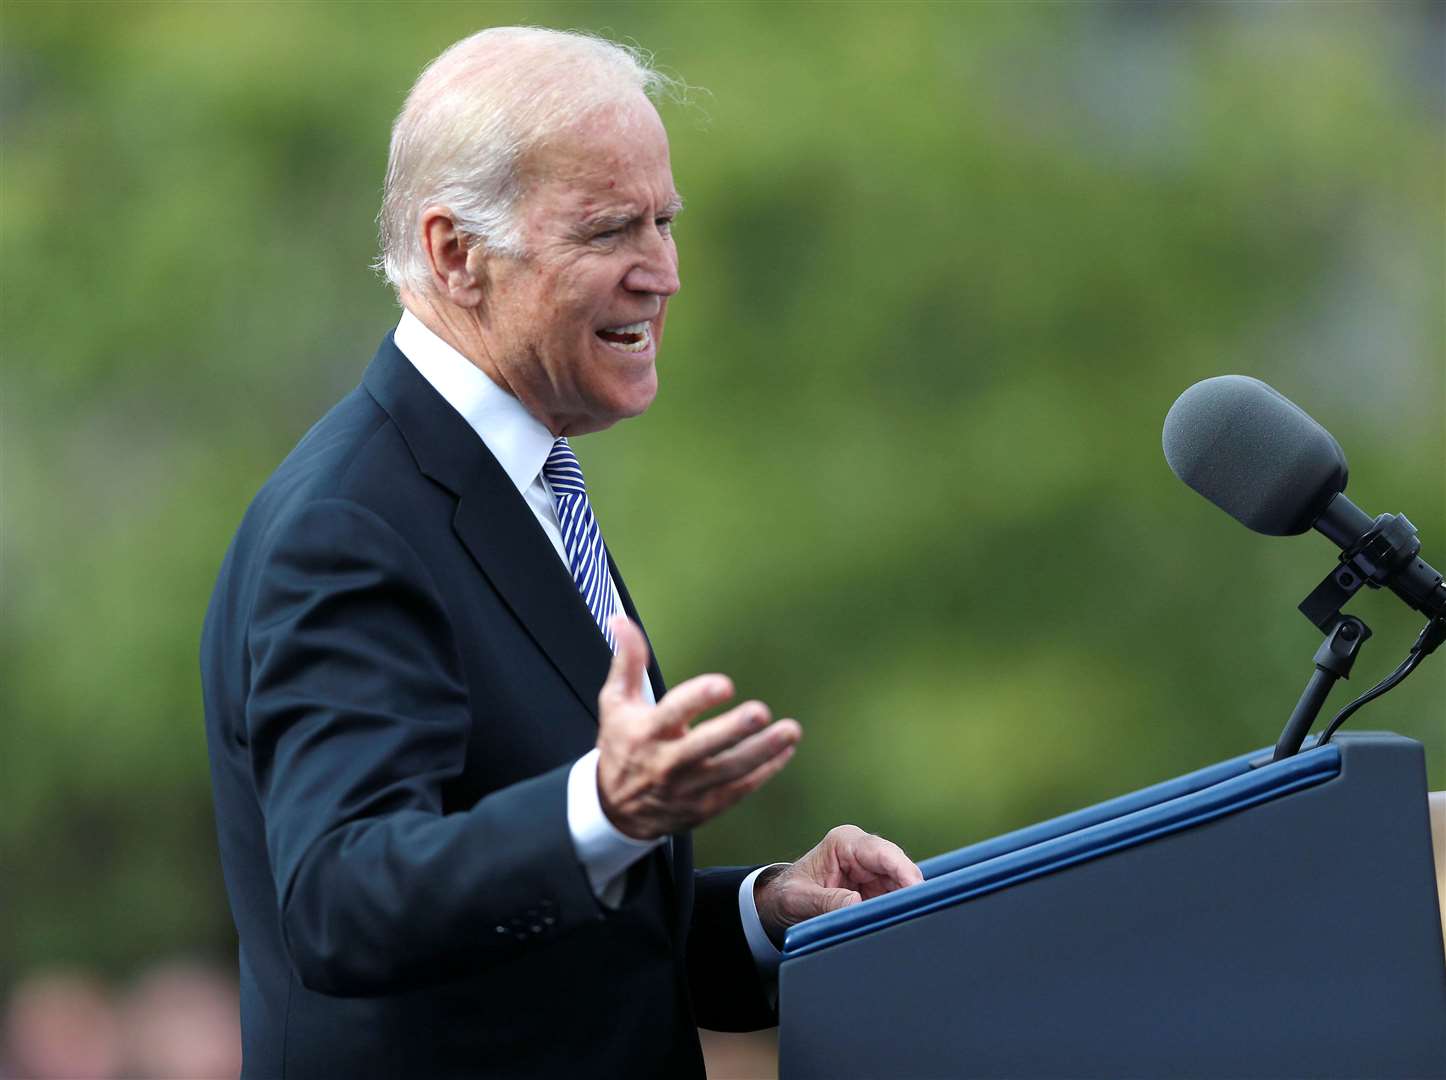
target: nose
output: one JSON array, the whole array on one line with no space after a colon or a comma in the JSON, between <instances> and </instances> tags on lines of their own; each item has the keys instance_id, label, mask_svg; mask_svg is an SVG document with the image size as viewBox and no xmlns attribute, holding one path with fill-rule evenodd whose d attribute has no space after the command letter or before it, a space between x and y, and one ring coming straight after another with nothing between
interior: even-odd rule
<instances>
[{"instance_id":1,"label":"nose","mask_svg":"<svg viewBox=\"0 0 1446 1080\"><path fill-rule=\"evenodd\" d=\"M671 237L660 232L652 232L635 262L623 279L623 286L630 291L658 295L666 298L675 294L680 288L677 252Z\"/></svg>"}]
</instances>

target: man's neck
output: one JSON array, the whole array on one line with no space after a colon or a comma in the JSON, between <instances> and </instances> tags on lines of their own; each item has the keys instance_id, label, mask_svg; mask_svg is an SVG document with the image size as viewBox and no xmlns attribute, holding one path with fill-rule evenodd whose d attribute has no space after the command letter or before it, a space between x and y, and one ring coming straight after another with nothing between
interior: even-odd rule
<instances>
[{"instance_id":1,"label":"man's neck","mask_svg":"<svg viewBox=\"0 0 1446 1080\"><path fill-rule=\"evenodd\" d=\"M569 425L566 419L544 415L535 407L536 403L508 379L492 357L476 311L452 305L429 296L404 289L400 292L402 305L434 334L481 371L495 384L511 396L517 399L555 435L581 434L595 429L568 430Z\"/></svg>"},{"instance_id":2,"label":"man's neck","mask_svg":"<svg viewBox=\"0 0 1446 1080\"><path fill-rule=\"evenodd\" d=\"M507 392L517 396L489 358L482 341L481 330L475 315L436 301L429 297L405 289L401 291L401 304L430 330Z\"/></svg>"}]
</instances>

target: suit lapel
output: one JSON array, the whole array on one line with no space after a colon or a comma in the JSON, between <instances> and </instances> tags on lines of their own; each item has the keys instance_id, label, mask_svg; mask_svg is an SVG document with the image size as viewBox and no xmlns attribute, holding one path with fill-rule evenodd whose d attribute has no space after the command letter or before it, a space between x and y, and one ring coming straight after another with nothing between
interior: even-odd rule
<instances>
[{"instance_id":1,"label":"suit lapel","mask_svg":"<svg viewBox=\"0 0 1446 1080\"><path fill-rule=\"evenodd\" d=\"M389 333L363 378L365 387L398 426L422 472L453 492L459 498L452 526L484 575L591 714L597 718L597 692L605 680L612 656L579 592L522 496L471 427L425 380L395 346Z\"/></svg>"},{"instance_id":2,"label":"suit lapel","mask_svg":"<svg viewBox=\"0 0 1446 1080\"><path fill-rule=\"evenodd\" d=\"M648 635L610 551L607 556L610 573L616 586L626 614L642 630L649 649L648 677L656 700L661 700L667 689L651 640Z\"/></svg>"}]
</instances>

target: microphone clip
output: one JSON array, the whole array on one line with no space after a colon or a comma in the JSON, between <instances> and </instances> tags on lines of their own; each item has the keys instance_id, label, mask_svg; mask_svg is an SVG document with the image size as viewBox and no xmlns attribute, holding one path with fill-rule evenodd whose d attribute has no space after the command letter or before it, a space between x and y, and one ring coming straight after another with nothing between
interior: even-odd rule
<instances>
[{"instance_id":1,"label":"microphone clip","mask_svg":"<svg viewBox=\"0 0 1446 1080\"><path fill-rule=\"evenodd\" d=\"M1383 514L1373 519L1353 504L1342 491L1336 493L1314 523L1314 527L1342 549L1339 568L1323 583L1299 607L1323 633L1334 612L1363 584L1375 589L1386 587L1430 620L1446 615L1446 589L1442 575L1420 557L1421 544L1416 527L1404 514Z\"/></svg>"},{"instance_id":2,"label":"microphone clip","mask_svg":"<svg viewBox=\"0 0 1446 1080\"><path fill-rule=\"evenodd\" d=\"M1375 519L1370 530L1340 556L1341 562L1353 567L1363 575L1371 587L1378 588L1391 582L1419 554L1421 547L1417 529L1404 514L1388 514L1381 515Z\"/></svg>"},{"instance_id":3,"label":"microphone clip","mask_svg":"<svg viewBox=\"0 0 1446 1080\"><path fill-rule=\"evenodd\" d=\"M1329 634L1341 618L1341 607L1369 580L1346 562L1342 555L1342 564L1333 569L1299 605L1298 609L1323 633Z\"/></svg>"}]
</instances>

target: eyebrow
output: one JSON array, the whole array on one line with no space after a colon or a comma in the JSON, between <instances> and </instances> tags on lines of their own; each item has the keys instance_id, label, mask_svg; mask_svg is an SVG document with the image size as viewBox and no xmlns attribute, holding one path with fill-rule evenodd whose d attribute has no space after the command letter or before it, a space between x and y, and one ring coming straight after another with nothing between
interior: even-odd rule
<instances>
[{"instance_id":1,"label":"eyebrow","mask_svg":"<svg viewBox=\"0 0 1446 1080\"><path fill-rule=\"evenodd\" d=\"M634 214L627 211L604 211L587 217L583 221L583 227L591 229L602 227L621 227L629 225L641 219L642 215ZM681 196L675 195L660 208L658 216L676 218L685 209Z\"/></svg>"}]
</instances>

